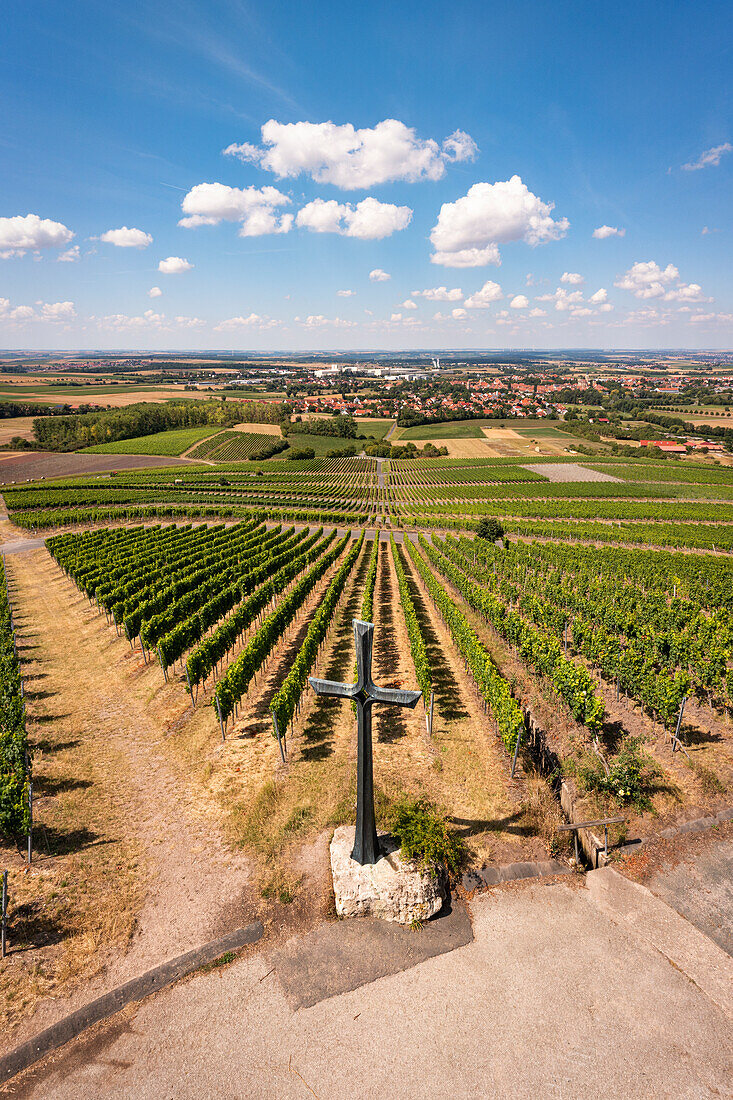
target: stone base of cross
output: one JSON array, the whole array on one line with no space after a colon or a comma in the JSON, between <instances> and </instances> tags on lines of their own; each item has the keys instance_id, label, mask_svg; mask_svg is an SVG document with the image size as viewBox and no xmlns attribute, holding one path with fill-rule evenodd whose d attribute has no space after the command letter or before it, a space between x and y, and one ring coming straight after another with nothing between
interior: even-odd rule
<instances>
[{"instance_id":1,"label":"stone base of cross","mask_svg":"<svg viewBox=\"0 0 733 1100\"><path fill-rule=\"evenodd\" d=\"M373 683L371 672L374 625L354 618L353 622L357 661L357 680L355 684L346 684L310 677L309 682L318 695L351 699L356 703L358 739L357 752L357 809L355 839L351 859L362 865L375 864L381 856L376 827L374 806L371 710L374 703L414 708L423 694L419 691L380 688Z\"/></svg>"}]
</instances>

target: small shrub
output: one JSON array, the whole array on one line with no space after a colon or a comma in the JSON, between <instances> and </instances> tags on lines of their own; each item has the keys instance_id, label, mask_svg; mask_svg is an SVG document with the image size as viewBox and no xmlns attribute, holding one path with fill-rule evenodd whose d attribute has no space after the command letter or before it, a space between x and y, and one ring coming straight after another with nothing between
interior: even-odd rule
<instances>
[{"instance_id":1,"label":"small shrub","mask_svg":"<svg viewBox=\"0 0 733 1100\"><path fill-rule=\"evenodd\" d=\"M496 518L485 516L479 522L477 528L477 534L479 538L490 542L494 542L504 536L504 530L502 525Z\"/></svg>"},{"instance_id":2,"label":"small shrub","mask_svg":"<svg viewBox=\"0 0 733 1100\"><path fill-rule=\"evenodd\" d=\"M606 792L622 805L631 805L640 811L652 809L652 804L649 796L653 780L660 774L659 768L649 755L641 750L641 738L628 737L625 741L616 757L609 762L609 772L607 776L600 761L593 757L589 757L578 766L577 774L579 782L588 791Z\"/></svg>"},{"instance_id":3,"label":"small shrub","mask_svg":"<svg viewBox=\"0 0 733 1100\"><path fill-rule=\"evenodd\" d=\"M430 802L424 799L414 799L405 795L395 801L388 812L387 819L391 833L400 844L402 858L413 861L422 868L435 868L444 864L452 873L457 870L465 854L465 848L460 838L450 830L445 819Z\"/></svg>"}]
</instances>

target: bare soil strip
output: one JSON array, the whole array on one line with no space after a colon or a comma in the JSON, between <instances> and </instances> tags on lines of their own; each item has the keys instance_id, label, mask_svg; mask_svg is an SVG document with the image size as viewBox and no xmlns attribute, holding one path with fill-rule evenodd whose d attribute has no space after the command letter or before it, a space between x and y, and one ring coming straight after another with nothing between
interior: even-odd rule
<instances>
[{"instance_id":1,"label":"bare soil strip","mask_svg":"<svg viewBox=\"0 0 733 1100\"><path fill-rule=\"evenodd\" d=\"M60 571L44 549L8 558L30 717L29 729L34 751L37 855L30 874L23 874L21 853L4 850L2 864L11 867L11 955L2 972L3 1014L6 1023L28 1014L43 997L56 996L104 969L91 992L100 993L220 932L223 912L243 898L249 875L248 860L227 848L218 829L204 815L185 776L172 766L162 746L167 733L165 711L149 705L161 670L143 666ZM54 1020L57 1007L47 1002L35 1015L33 1030Z\"/></svg>"}]
</instances>

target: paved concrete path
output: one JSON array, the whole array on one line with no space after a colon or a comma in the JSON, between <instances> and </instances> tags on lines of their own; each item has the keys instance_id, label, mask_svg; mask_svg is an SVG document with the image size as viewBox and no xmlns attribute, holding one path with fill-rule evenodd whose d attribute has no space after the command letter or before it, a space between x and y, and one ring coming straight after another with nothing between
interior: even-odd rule
<instances>
[{"instance_id":1,"label":"paved concrete path","mask_svg":"<svg viewBox=\"0 0 733 1100\"><path fill-rule=\"evenodd\" d=\"M672 868L661 870L647 882L649 889L733 956L733 841L729 840L715 845L707 851L695 854Z\"/></svg>"},{"instance_id":2,"label":"paved concrete path","mask_svg":"<svg viewBox=\"0 0 733 1100\"><path fill-rule=\"evenodd\" d=\"M693 1098L730 1096L733 1043L726 989L733 989L733 963L724 952L648 891L607 868L588 875L588 888L581 883L510 886L479 895L472 902L474 941L405 969L301 1008L304 999L285 995L300 945L293 940L284 956L254 955L212 973L200 975L123 1012L7 1087L13 1096L71 1100L174 1098L287 1098L329 1100L482 1097L500 1100L615 1100L656 1097Z\"/></svg>"}]
</instances>

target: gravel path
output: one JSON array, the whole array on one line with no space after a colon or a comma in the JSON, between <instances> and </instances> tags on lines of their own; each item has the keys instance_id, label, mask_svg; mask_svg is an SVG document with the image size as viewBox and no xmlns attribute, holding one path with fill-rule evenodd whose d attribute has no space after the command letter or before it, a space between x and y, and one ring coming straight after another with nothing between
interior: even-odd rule
<instances>
[{"instance_id":1,"label":"gravel path","mask_svg":"<svg viewBox=\"0 0 733 1100\"><path fill-rule=\"evenodd\" d=\"M571 463L563 464L544 463L540 464L523 465L523 468L531 472L540 474L553 483L580 482L614 482L618 483L621 479L612 476L595 470L590 469L578 464Z\"/></svg>"}]
</instances>

